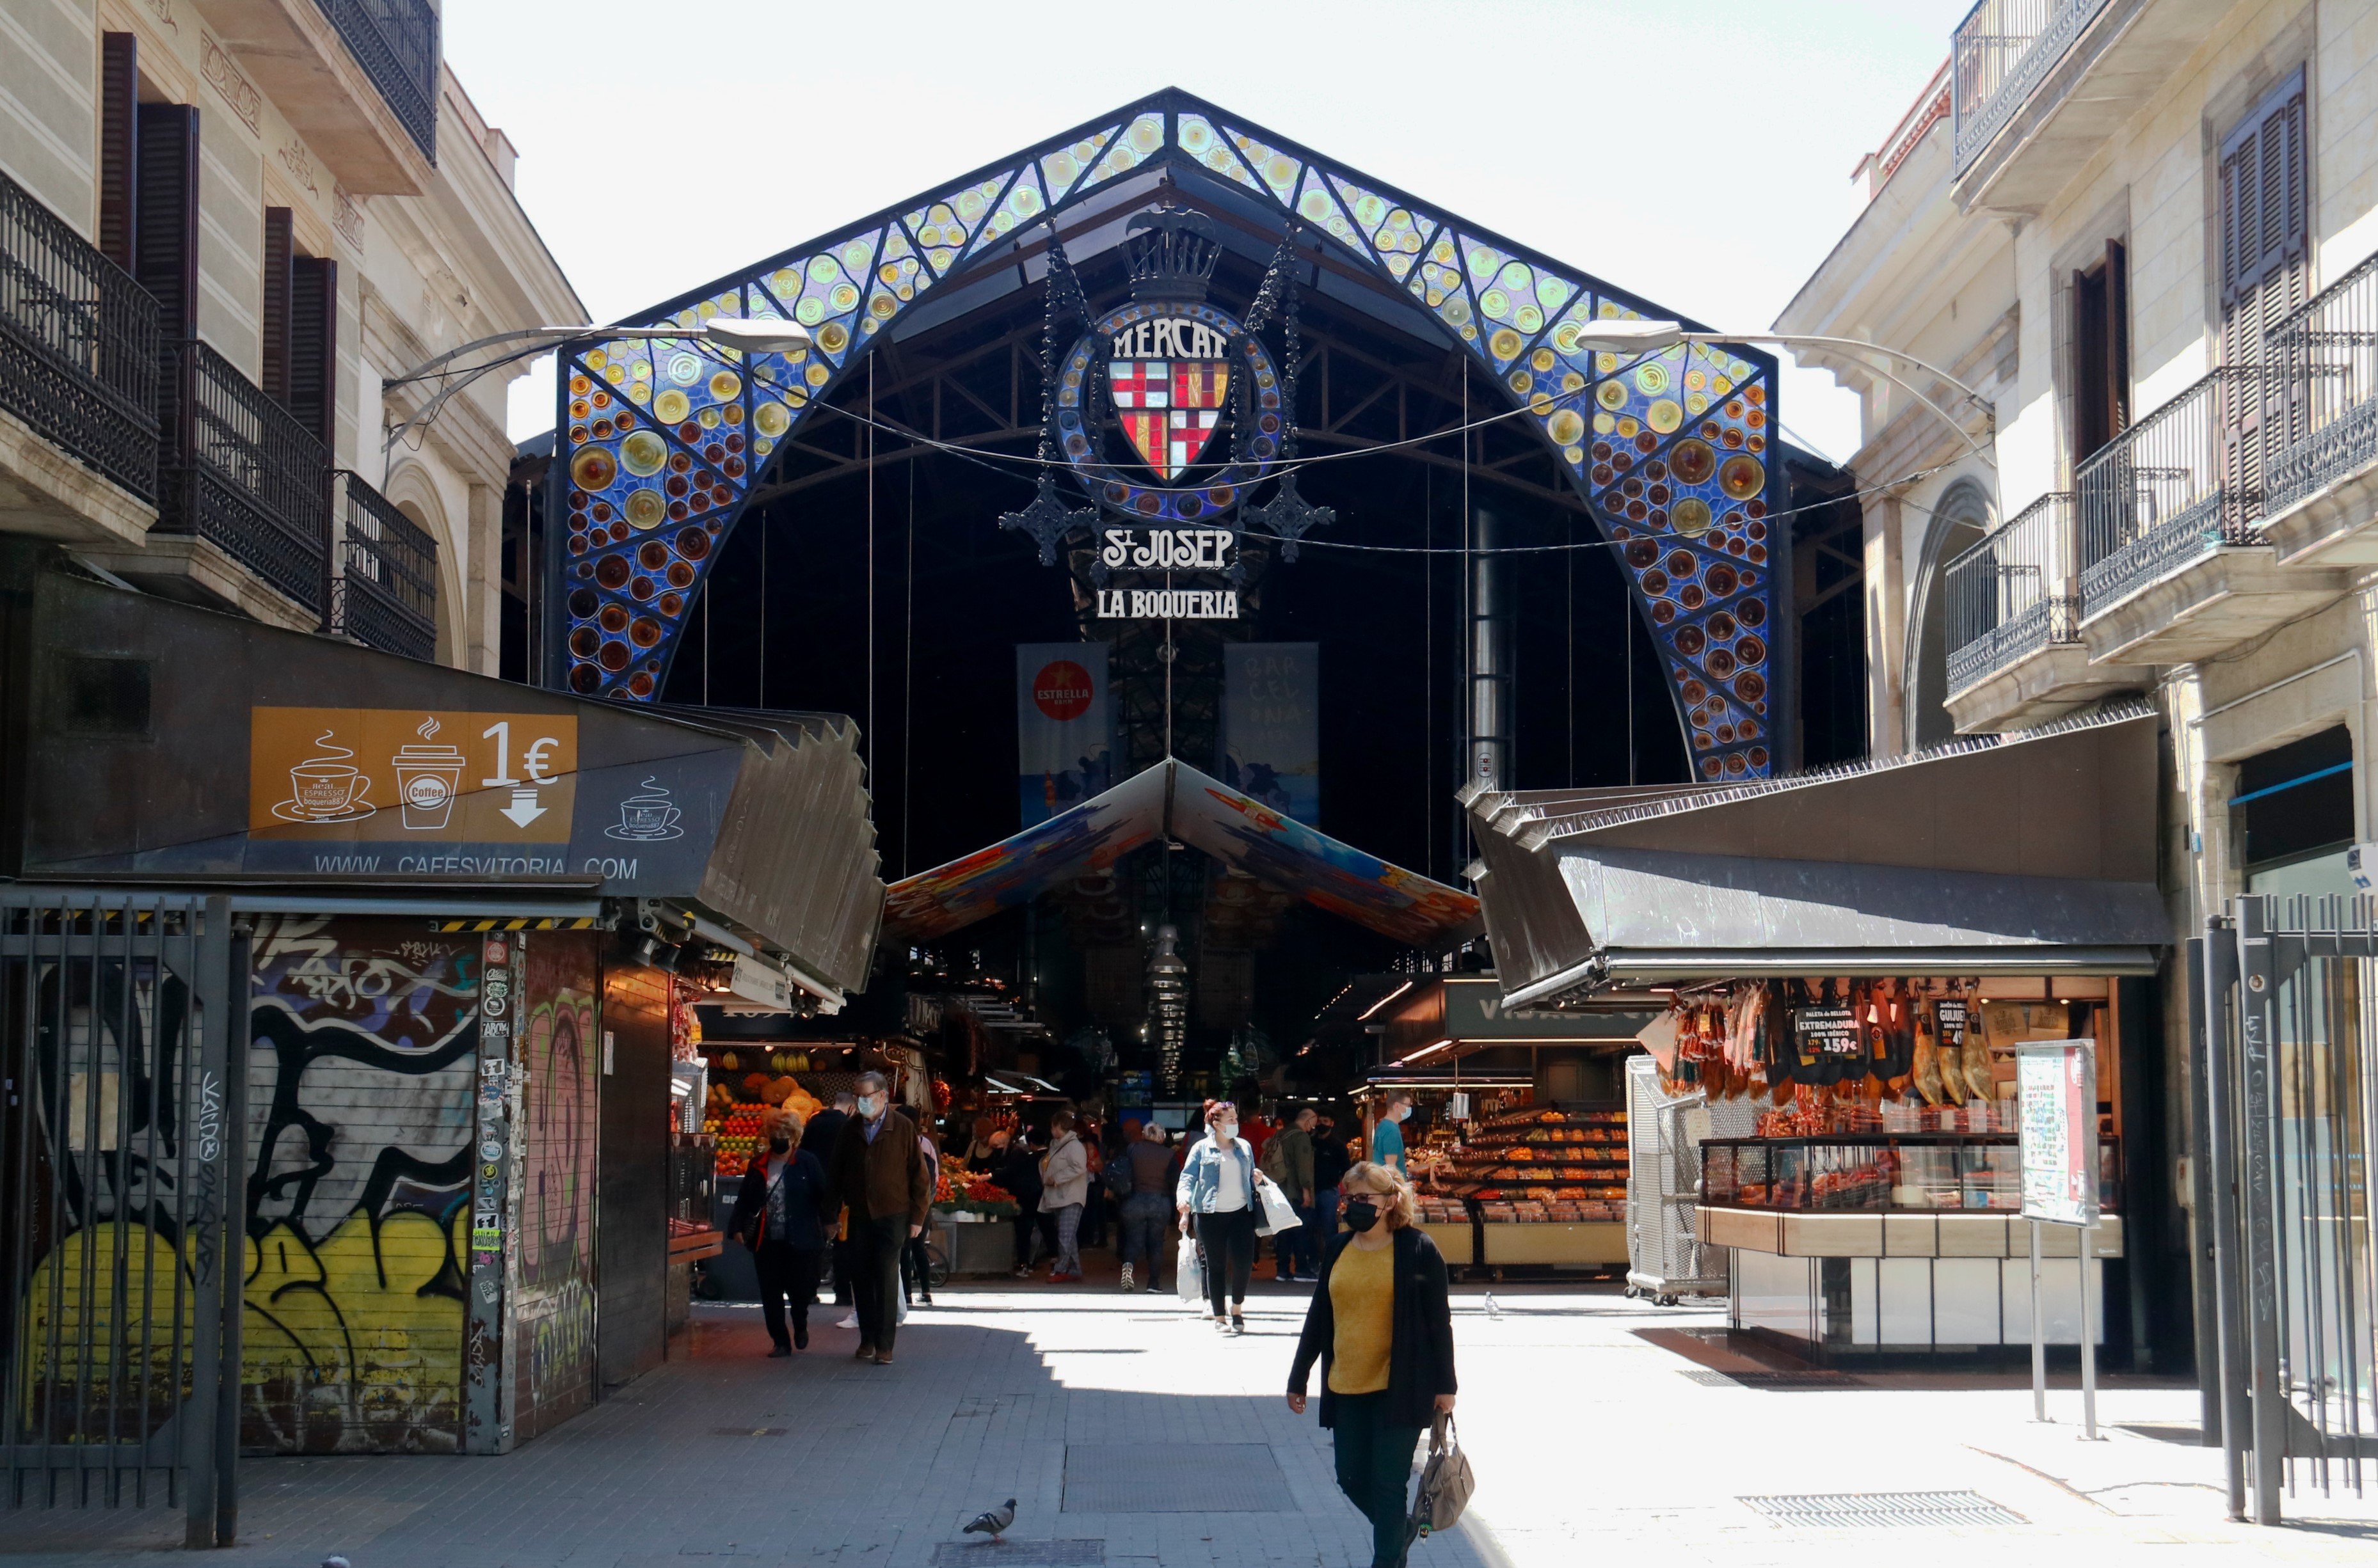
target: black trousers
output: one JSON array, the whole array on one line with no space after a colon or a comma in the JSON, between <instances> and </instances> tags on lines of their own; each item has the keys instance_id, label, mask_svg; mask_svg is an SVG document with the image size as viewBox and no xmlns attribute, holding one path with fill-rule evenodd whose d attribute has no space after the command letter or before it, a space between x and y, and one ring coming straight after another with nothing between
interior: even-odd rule
<instances>
[{"instance_id":1,"label":"black trousers","mask_svg":"<svg viewBox=\"0 0 2378 1568\"><path fill-rule=\"evenodd\" d=\"M1207 1288L1212 1312L1217 1316L1224 1314L1226 1292L1231 1304L1243 1305L1258 1239L1255 1233L1257 1216L1252 1208L1221 1213L1205 1214L1196 1215L1197 1236L1204 1248Z\"/></svg>"},{"instance_id":2,"label":"black trousers","mask_svg":"<svg viewBox=\"0 0 2378 1568\"><path fill-rule=\"evenodd\" d=\"M819 1249L798 1249L775 1240L763 1240L755 1254L763 1320L773 1344L785 1347L794 1342L787 1330L787 1303L790 1309L791 1323L802 1343L808 1338L808 1314L823 1260Z\"/></svg>"},{"instance_id":3,"label":"black trousers","mask_svg":"<svg viewBox=\"0 0 2378 1568\"><path fill-rule=\"evenodd\" d=\"M835 1304L847 1305L853 1301L851 1276L852 1241L836 1239L830 1243L831 1270Z\"/></svg>"},{"instance_id":4,"label":"black trousers","mask_svg":"<svg viewBox=\"0 0 2378 1568\"><path fill-rule=\"evenodd\" d=\"M861 1344L888 1354L894 1348L901 1295L900 1257L908 1234L907 1215L862 1219L854 1214L850 1221L851 1278Z\"/></svg>"},{"instance_id":5,"label":"black trousers","mask_svg":"<svg viewBox=\"0 0 2378 1568\"><path fill-rule=\"evenodd\" d=\"M1405 1562L1409 1484L1422 1428L1396 1424L1387 1419L1389 1394L1382 1392L1333 1396L1333 1428L1336 1476L1341 1490L1371 1523L1374 1536L1373 1568L1401 1568Z\"/></svg>"},{"instance_id":6,"label":"black trousers","mask_svg":"<svg viewBox=\"0 0 2378 1568\"><path fill-rule=\"evenodd\" d=\"M931 1287L927 1245L930 1230L907 1240L903 1245L901 1254L901 1281L903 1299L912 1299L920 1293L930 1302Z\"/></svg>"},{"instance_id":7,"label":"black trousers","mask_svg":"<svg viewBox=\"0 0 2378 1568\"><path fill-rule=\"evenodd\" d=\"M1035 1239L1040 1234L1040 1218L1036 1208L1038 1198L1037 1193L1028 1199L1019 1198L1020 1210L1012 1219L1016 1267L1028 1268L1033 1262ZM1053 1253L1054 1244L1052 1239L1048 1249Z\"/></svg>"}]
</instances>

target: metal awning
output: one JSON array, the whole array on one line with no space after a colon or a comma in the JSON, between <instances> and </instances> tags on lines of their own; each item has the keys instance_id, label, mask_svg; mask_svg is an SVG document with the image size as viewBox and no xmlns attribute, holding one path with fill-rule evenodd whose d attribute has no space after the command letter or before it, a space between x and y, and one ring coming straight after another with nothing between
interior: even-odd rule
<instances>
[{"instance_id":1,"label":"metal awning","mask_svg":"<svg viewBox=\"0 0 2378 1568\"><path fill-rule=\"evenodd\" d=\"M128 882L228 888L248 907L292 913L379 913L582 919L630 899L729 950L781 968L799 987L830 1002L865 983L884 895L855 725L841 715L632 708L519 685L121 591L50 566L33 576L26 686L35 698L0 720L2 749L24 760L8 793L23 805L8 874L60 882Z\"/></svg>"},{"instance_id":2,"label":"metal awning","mask_svg":"<svg viewBox=\"0 0 2378 1568\"><path fill-rule=\"evenodd\" d=\"M1653 791L1473 795L1481 863L1478 883L1507 1008L1550 1005L1609 986L1757 975L2152 974L2171 927L2155 880L2156 712L2134 705L2024 734L1976 738L1928 752L1813 774L1715 789Z\"/></svg>"}]
</instances>

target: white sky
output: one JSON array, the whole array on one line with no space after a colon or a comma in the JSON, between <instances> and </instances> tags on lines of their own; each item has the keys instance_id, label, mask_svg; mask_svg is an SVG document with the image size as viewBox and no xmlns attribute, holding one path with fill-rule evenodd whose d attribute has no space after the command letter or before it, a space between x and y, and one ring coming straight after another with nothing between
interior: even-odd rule
<instances>
[{"instance_id":1,"label":"white sky","mask_svg":"<svg viewBox=\"0 0 2378 1568\"><path fill-rule=\"evenodd\" d=\"M520 199L597 321L612 320L920 192L1168 85L1184 89L1434 204L1718 328L1765 329L1859 209L1851 169L1890 130L1943 58L1966 0L1229 0L1156 5L954 0L824 5L818 0L471 0L445 6L446 55L482 112L520 148ZM1821 372L1786 371L1782 413L1793 432L1837 460L1856 447L1856 402ZM549 369L513 386L511 431L520 437L552 425Z\"/></svg>"}]
</instances>

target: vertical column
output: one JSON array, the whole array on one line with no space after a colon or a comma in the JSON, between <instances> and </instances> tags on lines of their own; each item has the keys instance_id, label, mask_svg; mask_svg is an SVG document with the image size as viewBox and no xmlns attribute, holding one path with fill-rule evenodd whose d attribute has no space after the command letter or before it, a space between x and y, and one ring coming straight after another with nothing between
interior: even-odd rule
<instances>
[{"instance_id":1,"label":"vertical column","mask_svg":"<svg viewBox=\"0 0 2378 1568\"><path fill-rule=\"evenodd\" d=\"M2233 900L2239 948L2242 1159L2237 1172L2241 1187L2245 1247L2245 1324L2249 1355L2255 1522L2278 1525L2285 1454L2284 1420L2287 1409L2280 1374L2279 1282L2275 1232L2276 1182L2274 1139L2272 1005L2276 977L2264 898L2250 896Z\"/></svg>"},{"instance_id":2,"label":"vertical column","mask_svg":"<svg viewBox=\"0 0 2378 1568\"><path fill-rule=\"evenodd\" d=\"M511 1385L512 1345L504 1331L511 1250L505 1243L514 1201L510 1191L519 1096L515 1077L514 1028L518 939L490 937L483 945L477 1062L478 1070L469 1279L464 1346L464 1449L469 1454L499 1454L510 1448L511 1428L505 1398Z\"/></svg>"}]
</instances>

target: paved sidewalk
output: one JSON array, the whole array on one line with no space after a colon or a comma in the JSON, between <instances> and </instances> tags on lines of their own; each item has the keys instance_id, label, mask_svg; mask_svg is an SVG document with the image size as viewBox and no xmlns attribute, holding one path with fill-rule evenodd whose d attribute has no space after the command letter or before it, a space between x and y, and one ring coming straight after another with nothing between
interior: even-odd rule
<instances>
[{"instance_id":1,"label":"paved sidewalk","mask_svg":"<svg viewBox=\"0 0 2378 1568\"><path fill-rule=\"evenodd\" d=\"M244 1468L243 1545L207 1560L243 1568L311 1568L336 1551L360 1568L691 1568L694 1560L920 1568L1061 1562L1133 1568L1255 1564L1363 1568L1368 1536L1334 1485L1326 1437L1279 1398L1306 1288L1257 1284L1247 1337L1223 1339L1166 1296L1034 1285L952 1289L910 1318L891 1369L853 1362L853 1333L824 1327L805 1357L769 1361L755 1309L705 1305L679 1358L570 1424L502 1459L386 1458L250 1461ZM1877 1378L1763 1385L1711 1313L1630 1303L1610 1289L1505 1287L1457 1295L1463 1423L1483 1484L1462 1529L1417 1547L1412 1568L1560 1568L1615 1552L1726 1565L1827 1563L1876 1551L1921 1555L1923 1568L2052 1553L2102 1564L2235 1562L2241 1546L2270 1562L2378 1562L2378 1510L2310 1491L2289 1504L2300 1523L2274 1533L2223 1522L2217 1454L2169 1439L2193 1433L2193 1390L2116 1382L2101 1399L2109 1440L2084 1445L2075 1426L2034 1427L2020 1379ZM151 1562L179 1538L178 1514L18 1513L0 1533L0 1552L26 1564ZM2013 1516L2001 1524L1850 1528L1777 1525L1746 1497L1968 1490ZM1002 1546L958 1534L967 1517L1013 1494L1018 1523ZM2077 1394L2062 1394L2056 1413L2078 1423Z\"/></svg>"}]
</instances>

